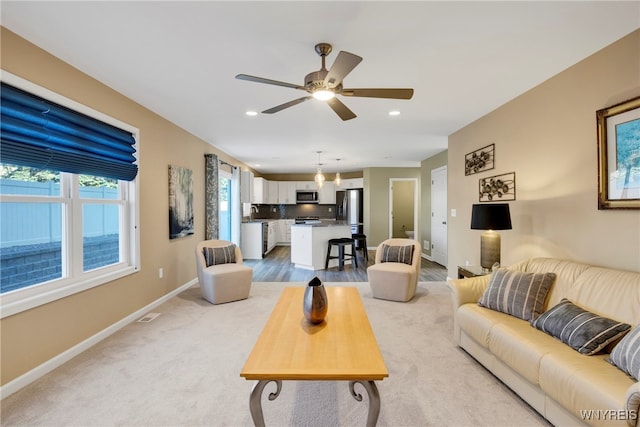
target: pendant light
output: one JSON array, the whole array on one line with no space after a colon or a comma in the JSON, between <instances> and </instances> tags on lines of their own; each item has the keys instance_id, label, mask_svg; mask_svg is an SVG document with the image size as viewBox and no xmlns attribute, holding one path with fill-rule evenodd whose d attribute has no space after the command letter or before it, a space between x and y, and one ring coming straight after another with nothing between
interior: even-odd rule
<instances>
[{"instance_id":1,"label":"pendant light","mask_svg":"<svg viewBox=\"0 0 640 427\"><path fill-rule=\"evenodd\" d=\"M323 151L317 151L318 157L318 163L317 172L314 178L315 181L318 187L318 188L322 188L323 185L325 180L325 177L322 172L321 168L322 164L320 161L320 155Z\"/></svg>"},{"instance_id":2,"label":"pendant light","mask_svg":"<svg viewBox=\"0 0 640 427\"><path fill-rule=\"evenodd\" d=\"M342 181L339 170L339 163L340 159L338 157L336 160L336 171L334 183L336 187L338 187L340 186Z\"/></svg>"}]
</instances>

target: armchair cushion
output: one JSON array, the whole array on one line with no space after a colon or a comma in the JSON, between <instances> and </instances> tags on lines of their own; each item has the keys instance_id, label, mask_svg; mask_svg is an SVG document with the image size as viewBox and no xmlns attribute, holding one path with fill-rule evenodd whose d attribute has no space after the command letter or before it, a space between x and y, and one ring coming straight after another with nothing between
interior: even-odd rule
<instances>
[{"instance_id":1,"label":"armchair cushion","mask_svg":"<svg viewBox=\"0 0 640 427\"><path fill-rule=\"evenodd\" d=\"M383 244L382 247L382 255L381 262L392 262L403 263L411 266L413 259L414 245L407 245L395 246Z\"/></svg>"},{"instance_id":2,"label":"armchair cushion","mask_svg":"<svg viewBox=\"0 0 640 427\"><path fill-rule=\"evenodd\" d=\"M589 355L594 355L611 343L623 337L631 328L629 324L602 317L581 308L564 297L560 302L532 322L534 327L560 340L582 354Z\"/></svg>"},{"instance_id":3,"label":"armchair cushion","mask_svg":"<svg viewBox=\"0 0 640 427\"><path fill-rule=\"evenodd\" d=\"M205 260L206 268L214 265L230 263L236 263L236 259L235 254L236 245L234 244L218 247L204 247L203 252Z\"/></svg>"},{"instance_id":4,"label":"armchair cushion","mask_svg":"<svg viewBox=\"0 0 640 427\"><path fill-rule=\"evenodd\" d=\"M504 268L494 271L491 275L489 285L480 299L478 305L508 314L529 321L534 320L542 313L546 297L556 277L555 273L532 273L509 270Z\"/></svg>"},{"instance_id":5,"label":"armchair cushion","mask_svg":"<svg viewBox=\"0 0 640 427\"><path fill-rule=\"evenodd\" d=\"M640 325L636 325L634 329L625 336L622 339L613 349L608 360L614 365L640 382Z\"/></svg>"}]
</instances>

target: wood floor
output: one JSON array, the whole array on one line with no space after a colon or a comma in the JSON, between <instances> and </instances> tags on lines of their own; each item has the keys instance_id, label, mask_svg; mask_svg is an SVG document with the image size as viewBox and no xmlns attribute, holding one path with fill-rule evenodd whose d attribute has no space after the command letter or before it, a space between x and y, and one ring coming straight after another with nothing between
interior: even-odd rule
<instances>
[{"instance_id":1,"label":"wood floor","mask_svg":"<svg viewBox=\"0 0 640 427\"><path fill-rule=\"evenodd\" d=\"M290 246L276 246L263 260L244 260L245 264L253 268L253 282L308 282L315 276L325 282L368 282L366 267L374 263L374 251L369 251L369 259L365 266L361 251L358 257L358 268L354 268L350 265L345 265L344 270L340 271L335 267L325 270L318 270L314 271L297 268L291 263ZM419 277L419 281L446 281L447 271L444 267L423 258Z\"/></svg>"}]
</instances>

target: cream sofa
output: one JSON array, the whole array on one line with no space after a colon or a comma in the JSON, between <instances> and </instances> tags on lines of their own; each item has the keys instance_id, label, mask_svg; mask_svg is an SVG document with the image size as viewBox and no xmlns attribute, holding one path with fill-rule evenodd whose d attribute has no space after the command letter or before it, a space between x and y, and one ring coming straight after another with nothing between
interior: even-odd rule
<instances>
[{"instance_id":1,"label":"cream sofa","mask_svg":"<svg viewBox=\"0 0 640 427\"><path fill-rule=\"evenodd\" d=\"M554 425L638 426L637 414L640 409L640 383L606 361L608 354L585 356L558 340L536 329L527 321L477 305L489 283L491 275L472 278L453 280L448 283L453 290L454 316L454 338L457 344L500 379ZM526 272L541 273L553 272L557 277L549 292L543 311L555 306L563 297L596 314L635 326L640 323L640 273L630 272L597 267L570 261L547 258L534 258L507 268Z\"/></svg>"}]
</instances>

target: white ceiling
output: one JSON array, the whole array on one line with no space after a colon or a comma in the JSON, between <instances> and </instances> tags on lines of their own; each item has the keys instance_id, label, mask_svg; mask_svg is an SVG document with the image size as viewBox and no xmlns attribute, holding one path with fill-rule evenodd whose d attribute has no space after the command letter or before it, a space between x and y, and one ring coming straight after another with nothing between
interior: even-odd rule
<instances>
[{"instance_id":1,"label":"white ceiling","mask_svg":"<svg viewBox=\"0 0 640 427\"><path fill-rule=\"evenodd\" d=\"M371 167L418 167L420 161L446 149L448 135L625 35L640 27L640 1L499 2L346 2L240 2L154 2L148 1L126 2L26 2L1 1L2 25L262 173L289 173L312 172L318 162L318 150L324 171L333 172L339 157L341 172ZM365 58L345 79L345 87L411 87L416 90L412 100L341 97L342 101L359 116L344 123L329 107L314 99L272 115L245 116L247 110L261 111L300 97L304 93L292 89L237 80L234 75L243 73L302 85L305 74L320 69L320 58L313 49L317 42L330 42L335 49L327 59L328 68L341 49ZM388 117L389 110L400 110L401 116ZM479 147L492 141L478 141Z\"/></svg>"}]
</instances>

